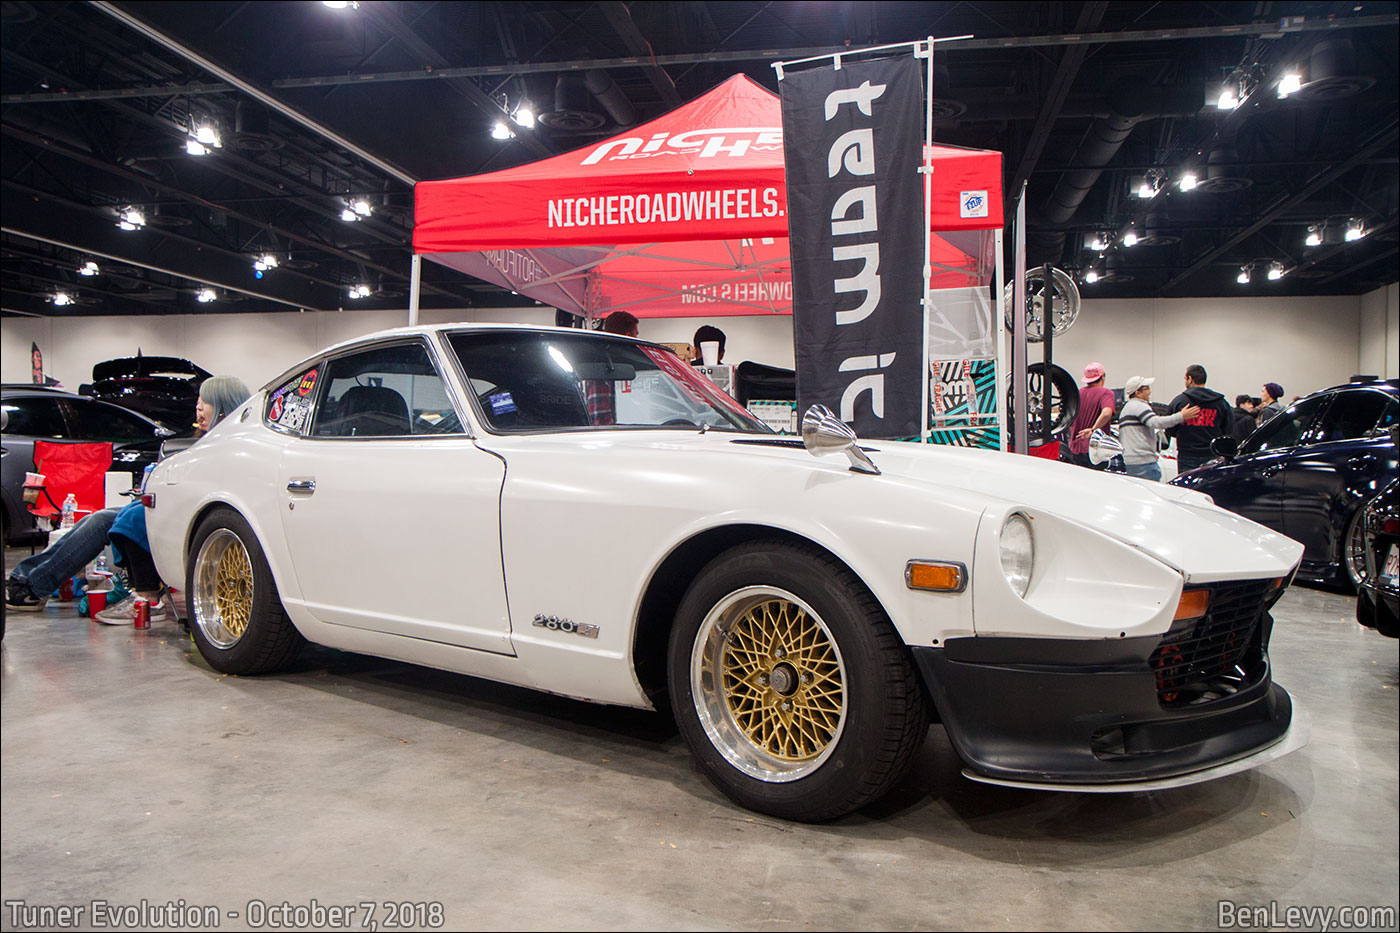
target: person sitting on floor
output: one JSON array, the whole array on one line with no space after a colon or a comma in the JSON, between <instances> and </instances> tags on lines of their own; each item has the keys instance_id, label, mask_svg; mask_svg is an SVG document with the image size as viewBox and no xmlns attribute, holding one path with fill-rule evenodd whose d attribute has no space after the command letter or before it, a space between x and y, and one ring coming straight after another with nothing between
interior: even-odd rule
<instances>
[{"instance_id":1,"label":"person sitting on floor","mask_svg":"<svg viewBox=\"0 0 1400 933\"><path fill-rule=\"evenodd\" d=\"M121 510L117 507L95 511L77 522L70 531L54 540L47 549L22 560L7 576L5 597L7 609L14 611L37 611L43 608L62 581L77 574L100 553L107 543L107 535Z\"/></svg>"},{"instance_id":2,"label":"person sitting on floor","mask_svg":"<svg viewBox=\"0 0 1400 933\"><path fill-rule=\"evenodd\" d=\"M131 593L123 600L93 615L96 621L111 625L129 625L135 622L136 602L143 599L149 602L150 622L164 621L174 615L173 606L168 606L168 589L162 584L152 558L146 532L146 509L138 502L121 509L108 534L119 566L126 572ZM197 437L206 433L251 396L251 392L243 381L233 376L213 376L201 383L196 411Z\"/></svg>"}]
</instances>

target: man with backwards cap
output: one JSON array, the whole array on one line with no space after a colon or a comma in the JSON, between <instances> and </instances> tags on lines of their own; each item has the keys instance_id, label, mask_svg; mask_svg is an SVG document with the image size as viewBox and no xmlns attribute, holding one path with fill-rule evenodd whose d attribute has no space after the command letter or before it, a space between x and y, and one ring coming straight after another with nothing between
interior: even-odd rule
<instances>
[{"instance_id":1,"label":"man with backwards cap","mask_svg":"<svg viewBox=\"0 0 1400 933\"><path fill-rule=\"evenodd\" d=\"M1131 376L1124 386L1125 404L1119 416L1119 438L1124 450L1123 454L1127 474L1160 482L1162 477L1157 455L1156 431L1174 427L1199 414L1200 409L1195 404L1189 404L1174 414L1162 416L1155 415L1150 405L1151 384L1155 381L1152 377Z\"/></svg>"},{"instance_id":2,"label":"man with backwards cap","mask_svg":"<svg viewBox=\"0 0 1400 933\"><path fill-rule=\"evenodd\" d=\"M1263 384L1262 391L1264 403L1260 408L1256 416L1258 425L1262 425L1284 410L1284 406L1280 400L1284 393L1283 387L1274 381Z\"/></svg>"},{"instance_id":3,"label":"man with backwards cap","mask_svg":"<svg viewBox=\"0 0 1400 933\"><path fill-rule=\"evenodd\" d=\"M1113 392L1105 387L1106 370L1100 362L1092 362L1084 368L1084 387L1080 391L1080 401L1079 408L1070 430L1070 449L1072 461L1079 465L1097 469L1103 468L1091 463L1088 454L1089 444L1093 431L1103 428L1111 421L1116 404Z\"/></svg>"}]
</instances>

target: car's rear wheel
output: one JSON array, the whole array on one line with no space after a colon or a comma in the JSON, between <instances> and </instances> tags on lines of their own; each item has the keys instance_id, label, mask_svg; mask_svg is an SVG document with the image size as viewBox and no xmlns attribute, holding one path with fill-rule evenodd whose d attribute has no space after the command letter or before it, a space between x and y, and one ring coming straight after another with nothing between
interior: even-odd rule
<instances>
[{"instance_id":1,"label":"car's rear wheel","mask_svg":"<svg viewBox=\"0 0 1400 933\"><path fill-rule=\"evenodd\" d=\"M1346 531L1342 544L1342 564L1348 581L1354 590L1359 590L1367 575L1367 570L1365 553L1366 543L1363 525L1364 508L1358 508L1346 525Z\"/></svg>"},{"instance_id":2,"label":"car's rear wheel","mask_svg":"<svg viewBox=\"0 0 1400 933\"><path fill-rule=\"evenodd\" d=\"M673 706L682 734L706 774L720 790L744 807L788 819L817 822L837 818L884 794L903 775L929 728L926 706L906 648L874 598L847 568L813 548L776 542L754 542L723 553L702 570L682 600L670 640L669 677Z\"/></svg>"},{"instance_id":3,"label":"car's rear wheel","mask_svg":"<svg viewBox=\"0 0 1400 933\"><path fill-rule=\"evenodd\" d=\"M245 519L234 510L222 508L211 512L200 524L192 540L186 580L191 616L191 635L205 660L216 670L234 675L272 672L290 664L306 642L287 617L259 542Z\"/></svg>"}]
</instances>

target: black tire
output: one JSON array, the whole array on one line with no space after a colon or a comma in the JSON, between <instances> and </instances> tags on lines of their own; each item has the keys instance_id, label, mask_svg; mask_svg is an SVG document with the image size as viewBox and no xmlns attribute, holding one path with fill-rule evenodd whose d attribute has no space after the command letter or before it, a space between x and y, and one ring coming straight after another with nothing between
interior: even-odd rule
<instances>
[{"instance_id":1,"label":"black tire","mask_svg":"<svg viewBox=\"0 0 1400 933\"><path fill-rule=\"evenodd\" d=\"M903 776L929 729L928 711L907 649L873 596L849 570L813 547L774 541L760 541L738 546L718 556L697 576L682 599L670 638L668 673L673 708L680 731L707 777L725 794L745 808L790 820L817 822L835 819L883 795Z\"/></svg>"},{"instance_id":2,"label":"black tire","mask_svg":"<svg viewBox=\"0 0 1400 933\"><path fill-rule=\"evenodd\" d=\"M1057 365L1052 364L1047 372L1044 362L1027 365L1028 393L1030 400L1027 414L1028 436L1032 442L1037 442L1045 434L1045 418L1050 418L1050 435L1056 435L1066 431L1073 422L1079 408L1079 390L1072 374ZM1019 411L1014 386L1007 385L1008 420L1015 417Z\"/></svg>"},{"instance_id":3,"label":"black tire","mask_svg":"<svg viewBox=\"0 0 1400 933\"><path fill-rule=\"evenodd\" d=\"M1365 553L1367 543L1363 527L1363 517L1365 510L1364 504L1355 510L1345 525L1345 532L1340 544L1339 566L1341 571L1339 575L1342 583L1351 587L1351 592L1359 592L1361 585L1367 577L1367 567Z\"/></svg>"},{"instance_id":4,"label":"black tire","mask_svg":"<svg viewBox=\"0 0 1400 933\"><path fill-rule=\"evenodd\" d=\"M245 519L233 509L219 508L205 517L194 534L187 563L186 592L189 603L191 635L201 654L214 669L229 674L259 674L283 669L294 659L306 642L287 616L259 542Z\"/></svg>"}]
</instances>

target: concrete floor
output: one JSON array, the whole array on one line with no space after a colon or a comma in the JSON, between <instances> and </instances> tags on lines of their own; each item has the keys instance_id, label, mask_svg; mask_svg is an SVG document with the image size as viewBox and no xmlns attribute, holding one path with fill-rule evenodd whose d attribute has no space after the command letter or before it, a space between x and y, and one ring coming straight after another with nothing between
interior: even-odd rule
<instances>
[{"instance_id":1,"label":"concrete floor","mask_svg":"<svg viewBox=\"0 0 1400 933\"><path fill-rule=\"evenodd\" d=\"M1125 795L1077 795L1008 790L967 782L940 728L935 727L911 778L880 804L826 826L794 825L736 810L701 778L669 721L659 715L593 706L391 662L312 648L289 674L257 678L226 677L211 671L172 622L146 632L91 624L66 606L10 616L3 652L3 789L0 805L0 928L58 928L11 905L83 907L79 928L100 926L93 904L216 907L222 929L367 929L365 902L381 930L398 904L409 928L484 929L1216 929L1221 901L1270 909L1355 906L1392 908L1386 926L1396 928L1397 882L1397 643L1356 626L1352 597L1295 587L1278 606L1273 648L1276 677L1310 711L1313 733L1309 747L1254 771L1175 791ZM356 908L350 916L267 912L285 903L294 908Z\"/></svg>"}]
</instances>

